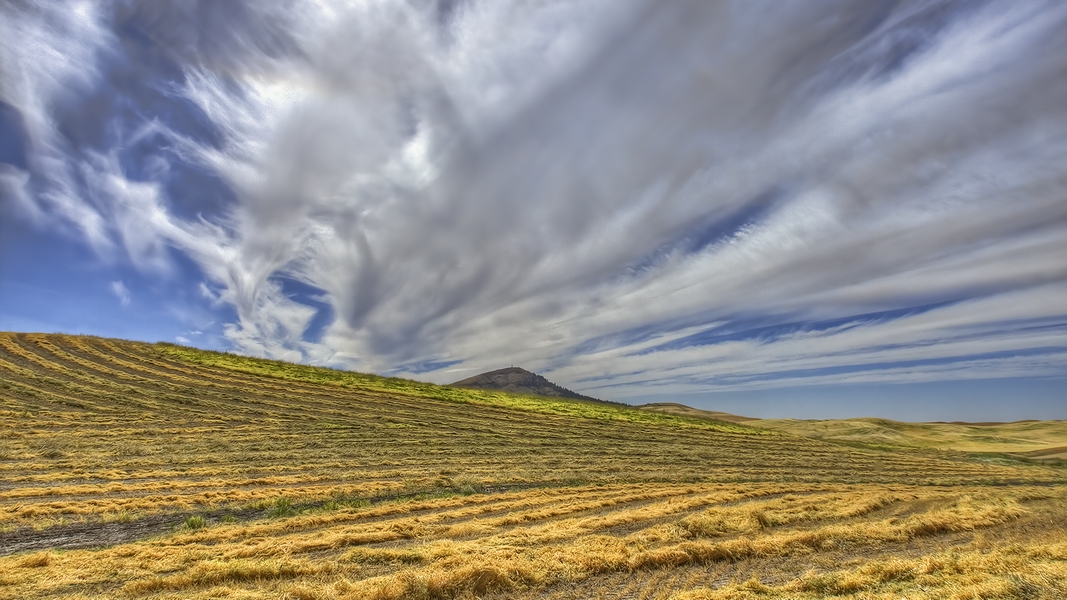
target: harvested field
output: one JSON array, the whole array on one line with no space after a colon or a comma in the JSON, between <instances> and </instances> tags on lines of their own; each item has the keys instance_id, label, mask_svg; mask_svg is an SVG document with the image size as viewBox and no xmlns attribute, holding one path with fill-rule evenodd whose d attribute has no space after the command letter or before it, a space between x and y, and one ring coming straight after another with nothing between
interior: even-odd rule
<instances>
[{"instance_id":1,"label":"harvested field","mask_svg":"<svg viewBox=\"0 0 1067 600\"><path fill-rule=\"evenodd\" d=\"M542 399L437 386L187 349L78 336L0 334L0 597L230 598L734 598L1065 597L1067 593L1067 473L1061 468L928 450L892 451L848 447L755 428L576 401Z\"/></svg>"}]
</instances>

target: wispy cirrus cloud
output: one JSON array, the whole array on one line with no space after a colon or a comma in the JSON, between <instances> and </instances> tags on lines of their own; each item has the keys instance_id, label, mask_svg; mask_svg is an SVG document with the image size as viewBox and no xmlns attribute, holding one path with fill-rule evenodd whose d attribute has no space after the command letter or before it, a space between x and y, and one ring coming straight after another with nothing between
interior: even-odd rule
<instances>
[{"instance_id":1,"label":"wispy cirrus cloud","mask_svg":"<svg viewBox=\"0 0 1067 600\"><path fill-rule=\"evenodd\" d=\"M12 3L4 9L3 101L22 115L28 159L0 171L13 212L79 236L106 260L125 262L151 277L176 277L175 260L192 260L202 277L186 283L213 305L234 310L225 333L235 348L249 353L450 381L509 362L548 372L568 387L612 397L869 382L1063 376L1067 329L1067 187L1061 164L1067 148L1067 49L1062 38L1067 7L1047 2L665 2L287 2L268 5L228 2Z\"/></svg>"}]
</instances>

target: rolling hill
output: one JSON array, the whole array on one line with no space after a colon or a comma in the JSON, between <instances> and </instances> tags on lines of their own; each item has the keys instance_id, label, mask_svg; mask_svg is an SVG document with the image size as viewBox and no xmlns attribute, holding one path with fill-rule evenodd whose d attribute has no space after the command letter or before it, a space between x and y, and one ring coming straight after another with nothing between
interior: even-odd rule
<instances>
[{"instance_id":1,"label":"rolling hill","mask_svg":"<svg viewBox=\"0 0 1067 600\"><path fill-rule=\"evenodd\" d=\"M750 421L755 426L821 440L887 444L923 448L953 450L978 453L1006 453L1038 459L1053 460L1062 459L1067 449L1067 421L1024 421L1005 423L937 423L913 423L874 418L831 420L801 420L791 419Z\"/></svg>"},{"instance_id":2,"label":"rolling hill","mask_svg":"<svg viewBox=\"0 0 1067 600\"><path fill-rule=\"evenodd\" d=\"M253 598L352 599L511 598L529 599L632 598L693 600L719 598L1062 597L1067 591L1067 478L1063 469L926 450L890 451L841 445L759 428L592 402L450 387L157 344L78 336L0 333L0 595L15 598Z\"/></svg>"},{"instance_id":3,"label":"rolling hill","mask_svg":"<svg viewBox=\"0 0 1067 600\"><path fill-rule=\"evenodd\" d=\"M741 423L760 421L759 419L731 414L723 412L698 409L678 403L666 402L645 404L638 407L643 410L680 416L705 419L728 422Z\"/></svg>"},{"instance_id":4,"label":"rolling hill","mask_svg":"<svg viewBox=\"0 0 1067 600\"><path fill-rule=\"evenodd\" d=\"M760 419L698 409L675 403L642 404L639 409L680 416L736 423L824 441L956 451L974 453L1003 453L1036 460L1058 461L1067 459L1067 421L1023 421L1004 423L930 422L903 422L878 418L833 419L825 420L777 419Z\"/></svg>"}]
</instances>

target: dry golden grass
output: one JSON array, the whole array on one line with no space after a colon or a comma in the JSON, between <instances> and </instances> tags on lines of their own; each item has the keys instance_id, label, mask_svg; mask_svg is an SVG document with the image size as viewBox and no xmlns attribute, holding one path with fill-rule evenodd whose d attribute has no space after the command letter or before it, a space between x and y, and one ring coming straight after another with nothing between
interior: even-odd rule
<instances>
[{"instance_id":1,"label":"dry golden grass","mask_svg":"<svg viewBox=\"0 0 1067 600\"><path fill-rule=\"evenodd\" d=\"M731 425L599 405L449 388L192 350L84 337L0 333L0 598L474 598L733 598L1064 597L1067 484L1063 469L1034 465L997 464L960 454L853 448Z\"/></svg>"},{"instance_id":2,"label":"dry golden grass","mask_svg":"<svg viewBox=\"0 0 1067 600\"><path fill-rule=\"evenodd\" d=\"M819 573L812 572L783 585L767 586L754 577L743 583L733 584L716 589L700 588L677 594L675 600L742 600L764 598L783 598L812 599L829 597L880 600L896 600L903 597L945 598L955 600L970 600L976 598L1067 598L1067 570L1063 567L1067 558L1067 545L1061 543L1014 545L1004 548L986 549L979 543L948 552L940 552L914 559L888 558L883 561L867 563L857 568Z\"/></svg>"},{"instance_id":3,"label":"dry golden grass","mask_svg":"<svg viewBox=\"0 0 1067 600\"><path fill-rule=\"evenodd\" d=\"M456 598L491 595L528 598L613 596L619 574L640 580L649 597L710 598L863 596L868 593L916 593L926 589L952 595L985 588L1010 590L996 597L1011 598L1020 588L1058 594L1067 571L1063 518L1067 515L1067 490L1041 487L959 489L917 486L778 484L624 484L390 503L306 514L278 520L212 525L103 549L28 554L0 559L12 597L53 597L69 590L102 597L215 597L237 594L254 597L376 598L381 599ZM613 500L590 508L590 500L598 493ZM822 554L838 564L815 569ZM731 569L729 581L721 582L723 566ZM755 584L752 576L781 581Z\"/></svg>"}]
</instances>

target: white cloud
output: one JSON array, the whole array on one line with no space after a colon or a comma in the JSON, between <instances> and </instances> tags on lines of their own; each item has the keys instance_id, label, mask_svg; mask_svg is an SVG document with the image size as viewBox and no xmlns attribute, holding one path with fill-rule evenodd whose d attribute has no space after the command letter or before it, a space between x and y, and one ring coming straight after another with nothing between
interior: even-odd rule
<instances>
[{"instance_id":1,"label":"white cloud","mask_svg":"<svg viewBox=\"0 0 1067 600\"><path fill-rule=\"evenodd\" d=\"M27 157L31 168L47 174L47 180L38 187L30 185L29 178L16 183L6 176L4 186L11 191L21 215L38 225L49 224L78 235L100 253L107 253L115 247L106 232L106 224L99 212L76 193L76 166L66 154L61 136L52 117L54 106L93 86L99 78L98 59L114 42L112 34L101 21L102 9L98 2L78 2L6 3L0 10L0 99L19 111L30 147L36 149Z\"/></svg>"},{"instance_id":2,"label":"white cloud","mask_svg":"<svg viewBox=\"0 0 1067 600\"><path fill-rule=\"evenodd\" d=\"M197 107L219 134L208 143L171 123L151 121L137 135L160 135L183 160L211 169L232 189L237 201L205 219L177 214L163 173L135 181L112 149L67 153L51 115L55 104L98 79L100 57L121 51L99 4L68 14L58 2L6 12L5 99L25 113L38 148L33 172L50 174L40 189L16 169L0 175L24 212L42 222L58 216L102 255L166 277L175 250L197 262L206 281L194 283L203 299L236 312L225 333L238 349L250 353L384 371L427 360L464 361L429 377L444 381L508 363L546 371L571 388L586 380L614 398L660 390L740 389L833 382L942 379L1063 374L1055 359L1067 320L1067 216L1061 158L1067 154L1067 42L1061 41L1067 6L1035 1L958 6L946 2L882 4L841 0L794 3L659 2L590 0L541 2L471 0L445 13L427 4L378 0L250 6L242 18L210 36L179 19L160 19L173 29L171 53L182 63L184 82L168 93ZM931 304L941 306L915 315L688 347L656 348L717 325L801 323ZM287 295L279 277L321 289L336 318L313 344L304 337L316 311ZM131 3L148 13L170 4Z\"/></svg>"},{"instance_id":3,"label":"white cloud","mask_svg":"<svg viewBox=\"0 0 1067 600\"><path fill-rule=\"evenodd\" d=\"M116 296L123 307L129 306L131 302L131 297L129 289L126 286L121 280L111 281L110 287L111 291Z\"/></svg>"}]
</instances>

